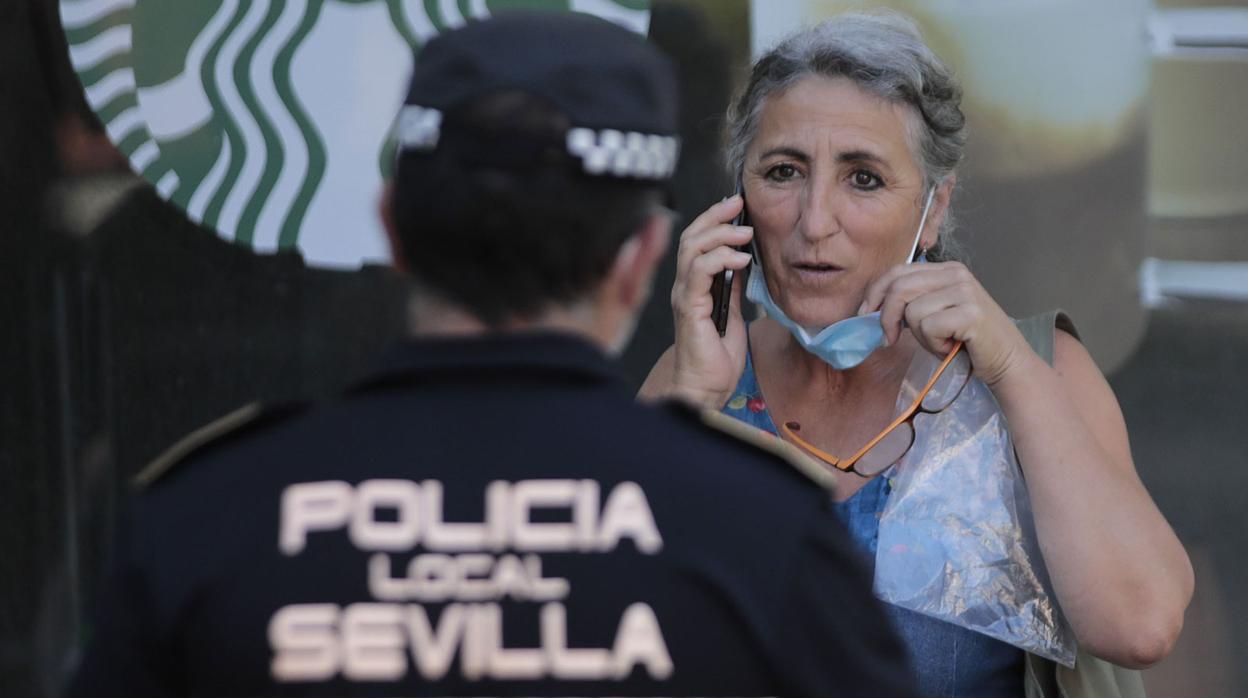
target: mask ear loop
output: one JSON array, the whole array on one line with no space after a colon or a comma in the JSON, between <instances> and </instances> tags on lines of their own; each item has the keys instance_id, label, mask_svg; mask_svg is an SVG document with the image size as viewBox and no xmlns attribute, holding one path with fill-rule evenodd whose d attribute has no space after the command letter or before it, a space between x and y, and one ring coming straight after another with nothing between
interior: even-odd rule
<instances>
[{"instance_id":1,"label":"mask ear loop","mask_svg":"<svg viewBox=\"0 0 1248 698\"><path fill-rule=\"evenodd\" d=\"M908 265L913 262L930 209L930 206L933 200L936 189L936 187L932 185L926 198L921 217L920 223L916 232L912 247L904 263Z\"/></svg>"}]
</instances>

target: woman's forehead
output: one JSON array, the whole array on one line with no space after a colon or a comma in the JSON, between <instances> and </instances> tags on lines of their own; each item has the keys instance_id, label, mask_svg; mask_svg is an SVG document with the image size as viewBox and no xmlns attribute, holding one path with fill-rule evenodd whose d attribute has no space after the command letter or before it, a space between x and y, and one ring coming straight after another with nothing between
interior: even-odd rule
<instances>
[{"instance_id":1,"label":"woman's forehead","mask_svg":"<svg viewBox=\"0 0 1248 698\"><path fill-rule=\"evenodd\" d=\"M812 159L824 155L839 155L845 152L866 151L897 166L913 165L910 149L908 123L910 116L908 107L865 91L848 78L831 78L812 76L803 79L785 90L768 98L764 104L757 133L750 148L755 157L777 148L793 148L807 152Z\"/></svg>"}]
</instances>

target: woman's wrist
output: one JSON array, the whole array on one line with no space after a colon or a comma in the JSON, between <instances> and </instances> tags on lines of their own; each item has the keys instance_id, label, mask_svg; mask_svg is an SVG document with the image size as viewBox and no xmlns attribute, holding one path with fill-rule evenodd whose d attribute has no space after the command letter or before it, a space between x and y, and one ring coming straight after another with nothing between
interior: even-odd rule
<instances>
[{"instance_id":1,"label":"woman's wrist","mask_svg":"<svg viewBox=\"0 0 1248 698\"><path fill-rule=\"evenodd\" d=\"M1036 382L1051 378L1052 369L1047 362L1025 344L1023 347L1014 349L1009 356L1005 357L998 368L991 375L979 376L984 383L1004 406L1015 395L1025 396L1039 387Z\"/></svg>"},{"instance_id":2,"label":"woman's wrist","mask_svg":"<svg viewBox=\"0 0 1248 698\"><path fill-rule=\"evenodd\" d=\"M683 382L677 377L672 383L668 392L668 398L676 399L699 408L708 408L720 410L729 398L728 392L714 390Z\"/></svg>"},{"instance_id":3,"label":"woman's wrist","mask_svg":"<svg viewBox=\"0 0 1248 698\"><path fill-rule=\"evenodd\" d=\"M1026 382L1026 378L1036 375L1037 371L1048 367L1047 363L1035 352L1015 324L1001 313L1004 327L995 332L995 340L990 345L996 345L997 351L983 352L984 347L979 347L981 352L976 352L976 347L968 344L975 370L976 377L995 393L1003 389L1008 391L1011 385L1021 382ZM986 360L979 358L976 353L987 353Z\"/></svg>"}]
</instances>

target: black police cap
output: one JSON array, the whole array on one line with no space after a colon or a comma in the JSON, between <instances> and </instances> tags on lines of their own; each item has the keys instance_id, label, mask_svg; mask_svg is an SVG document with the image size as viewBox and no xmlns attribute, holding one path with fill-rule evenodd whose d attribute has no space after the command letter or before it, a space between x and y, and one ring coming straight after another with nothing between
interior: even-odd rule
<instances>
[{"instance_id":1,"label":"black police cap","mask_svg":"<svg viewBox=\"0 0 1248 698\"><path fill-rule=\"evenodd\" d=\"M580 162L583 171L590 176L665 181L672 176L678 155L676 78L668 60L642 38L605 20L581 13L509 12L442 34L426 44L418 56L410 88L398 121L399 154L434 151L455 107L479 97L503 91L519 91L542 99L564 116L570 124L563 145L568 155Z\"/></svg>"}]
</instances>

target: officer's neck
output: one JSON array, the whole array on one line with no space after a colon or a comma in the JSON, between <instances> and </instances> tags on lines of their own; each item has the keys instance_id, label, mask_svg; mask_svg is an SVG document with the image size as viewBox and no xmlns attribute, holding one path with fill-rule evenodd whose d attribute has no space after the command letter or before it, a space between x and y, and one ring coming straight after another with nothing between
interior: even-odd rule
<instances>
[{"instance_id":1,"label":"officer's neck","mask_svg":"<svg viewBox=\"0 0 1248 698\"><path fill-rule=\"evenodd\" d=\"M624 324L612 318L613 313L601 313L594 302L587 300L564 306L552 306L536 316L523 318L509 317L496 324L488 324L461 306L425 293L416 293L409 302L408 323L410 334L418 338L469 338L512 333L553 332L575 335L590 342L608 354L618 354L624 343L620 336L624 331Z\"/></svg>"}]
</instances>

